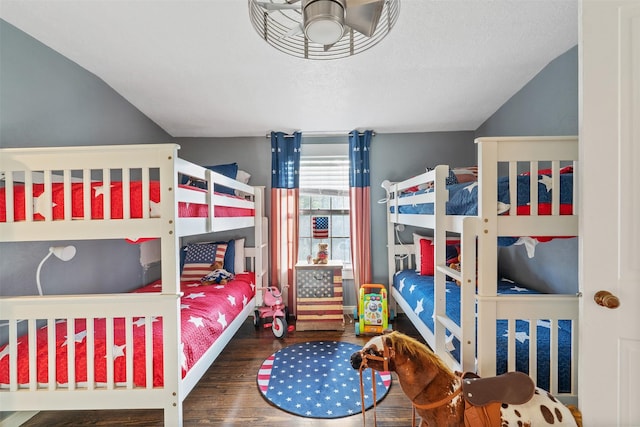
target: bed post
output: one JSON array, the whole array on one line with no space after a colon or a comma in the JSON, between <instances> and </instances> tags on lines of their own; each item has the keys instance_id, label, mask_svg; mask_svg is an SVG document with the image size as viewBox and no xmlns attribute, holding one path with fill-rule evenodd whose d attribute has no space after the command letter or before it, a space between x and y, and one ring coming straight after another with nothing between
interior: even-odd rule
<instances>
[{"instance_id":1,"label":"bed post","mask_svg":"<svg viewBox=\"0 0 640 427\"><path fill-rule=\"evenodd\" d=\"M268 230L268 224L264 214L265 205L264 198L265 186L256 186L254 196L254 216L255 227L254 225L255 253L254 266L256 285L258 287L264 287L268 286L268 246L267 242ZM256 306L262 306L262 291L256 291Z\"/></svg>"},{"instance_id":2,"label":"bed post","mask_svg":"<svg viewBox=\"0 0 640 427\"><path fill-rule=\"evenodd\" d=\"M171 304L173 308L167 311L171 314L163 318L163 372L165 397L164 412L164 425L182 426L182 402L184 395L181 390L181 348L180 269L180 239L177 232L176 226L178 218L178 203L161 203L161 217L163 222L160 239L161 244L162 294L167 297L174 296L176 301ZM176 192L178 188L178 171L176 165L179 145L173 144L160 152L160 182L161 200L176 200Z\"/></svg>"},{"instance_id":3,"label":"bed post","mask_svg":"<svg viewBox=\"0 0 640 427\"><path fill-rule=\"evenodd\" d=\"M394 277L396 270L396 253L395 230L395 224L392 220L390 209L391 205L390 192L388 188L385 188L387 200L386 206L387 228L387 241L388 273L388 282L389 308L391 319L397 315L397 305L391 291L392 290ZM358 305L358 293L356 289L356 308Z\"/></svg>"},{"instance_id":4,"label":"bed post","mask_svg":"<svg viewBox=\"0 0 640 427\"><path fill-rule=\"evenodd\" d=\"M486 299L482 297L492 297L496 296L497 276L497 212L495 202L498 198L496 184L498 177L497 167L498 163L498 140L476 140L478 151L479 174L478 179L478 247L477 252L478 274L478 286L477 319L478 375L483 376L494 376L496 372L496 313L497 307L495 299Z\"/></svg>"},{"instance_id":5,"label":"bed post","mask_svg":"<svg viewBox=\"0 0 640 427\"><path fill-rule=\"evenodd\" d=\"M446 276L442 269L438 268L440 266L446 266L446 205L448 198L448 191L446 188L446 178L450 172L448 166L441 165L435 167L434 188L435 186L434 215L435 220L433 232L434 258L433 263L435 267L434 276L434 341L436 354L447 354L446 345L446 333L447 329L441 320L447 318L446 309Z\"/></svg>"}]
</instances>

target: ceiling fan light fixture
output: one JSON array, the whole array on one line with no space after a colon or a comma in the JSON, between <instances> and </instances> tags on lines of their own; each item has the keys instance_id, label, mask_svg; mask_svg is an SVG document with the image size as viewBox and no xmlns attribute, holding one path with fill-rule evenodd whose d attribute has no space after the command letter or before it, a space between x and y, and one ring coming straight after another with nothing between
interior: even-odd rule
<instances>
[{"instance_id":1,"label":"ceiling fan light fixture","mask_svg":"<svg viewBox=\"0 0 640 427\"><path fill-rule=\"evenodd\" d=\"M249 16L252 25L261 39L278 50L292 56L303 59L326 60L343 58L356 55L367 50L376 45L387 36L397 21L400 8L400 0L248 0Z\"/></svg>"},{"instance_id":2,"label":"ceiling fan light fixture","mask_svg":"<svg viewBox=\"0 0 640 427\"><path fill-rule=\"evenodd\" d=\"M316 0L308 2L304 8L304 32L306 36L310 41L323 45L331 45L339 41L344 36L344 16L345 12L343 2L332 0Z\"/></svg>"}]
</instances>

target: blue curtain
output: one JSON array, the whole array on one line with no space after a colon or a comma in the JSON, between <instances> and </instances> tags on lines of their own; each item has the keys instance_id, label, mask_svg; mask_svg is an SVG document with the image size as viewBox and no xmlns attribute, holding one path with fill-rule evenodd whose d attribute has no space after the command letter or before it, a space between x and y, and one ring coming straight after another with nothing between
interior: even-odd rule
<instances>
[{"instance_id":1,"label":"blue curtain","mask_svg":"<svg viewBox=\"0 0 640 427\"><path fill-rule=\"evenodd\" d=\"M301 145L301 132L296 132L290 137L281 132L271 132L272 162L271 215L270 253L271 263L271 285L280 286L292 314L296 315L296 308L294 298L294 269L298 256L299 191L299 176Z\"/></svg>"},{"instance_id":2,"label":"blue curtain","mask_svg":"<svg viewBox=\"0 0 640 427\"><path fill-rule=\"evenodd\" d=\"M350 164L350 173L349 177L350 181L349 187L370 187L370 166L369 153L373 131L368 130L361 134L356 130L349 132Z\"/></svg>"},{"instance_id":3,"label":"blue curtain","mask_svg":"<svg viewBox=\"0 0 640 427\"><path fill-rule=\"evenodd\" d=\"M302 136L300 132L295 132L292 136L288 136L281 132L271 132L272 168L272 188L284 188L288 189L299 188L299 170L300 164L301 142Z\"/></svg>"},{"instance_id":4,"label":"blue curtain","mask_svg":"<svg viewBox=\"0 0 640 427\"><path fill-rule=\"evenodd\" d=\"M371 257L371 236L370 163L369 156L373 132L368 130L361 134L356 130L349 133L350 163L350 214L351 250L356 296L357 301L359 297L359 289L361 285L371 283L372 278Z\"/></svg>"}]
</instances>

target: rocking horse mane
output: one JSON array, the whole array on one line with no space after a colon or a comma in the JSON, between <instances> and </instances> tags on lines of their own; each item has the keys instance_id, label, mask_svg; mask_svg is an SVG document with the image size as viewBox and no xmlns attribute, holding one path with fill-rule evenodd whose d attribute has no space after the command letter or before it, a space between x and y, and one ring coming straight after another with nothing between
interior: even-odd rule
<instances>
[{"instance_id":1,"label":"rocking horse mane","mask_svg":"<svg viewBox=\"0 0 640 427\"><path fill-rule=\"evenodd\" d=\"M453 371L437 356L424 344L411 337L395 331L393 331L385 336L391 340L394 349L396 353L400 353L405 355L412 359L420 360L425 359L430 360L432 364L436 365L436 368L442 371L449 373L453 375Z\"/></svg>"}]
</instances>

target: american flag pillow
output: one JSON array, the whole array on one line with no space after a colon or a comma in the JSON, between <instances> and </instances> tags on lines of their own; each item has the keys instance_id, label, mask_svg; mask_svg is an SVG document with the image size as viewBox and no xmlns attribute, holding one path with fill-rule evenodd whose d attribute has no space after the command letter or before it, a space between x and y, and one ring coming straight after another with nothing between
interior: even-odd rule
<instances>
[{"instance_id":1,"label":"american flag pillow","mask_svg":"<svg viewBox=\"0 0 640 427\"><path fill-rule=\"evenodd\" d=\"M181 281L198 281L211 271L211 265L214 261L218 261L224 263L224 259L228 244L224 243L203 243L201 244L187 244L186 249L186 255L181 277Z\"/></svg>"}]
</instances>

